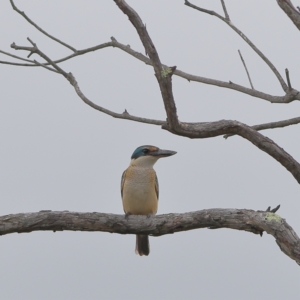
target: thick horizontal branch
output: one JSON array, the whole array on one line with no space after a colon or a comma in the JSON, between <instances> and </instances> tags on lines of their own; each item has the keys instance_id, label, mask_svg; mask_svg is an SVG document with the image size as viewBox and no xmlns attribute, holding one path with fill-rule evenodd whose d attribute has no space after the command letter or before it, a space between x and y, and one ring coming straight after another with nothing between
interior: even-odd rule
<instances>
[{"instance_id":1,"label":"thick horizontal branch","mask_svg":"<svg viewBox=\"0 0 300 300\"><path fill-rule=\"evenodd\" d=\"M42 211L34 213L27 213L13 214L0 217L0 235L12 233L22 233L36 231L97 231L124 234L148 234L154 236L160 236L190 230L204 228L214 229L223 228L227 228L251 232L256 234L260 234L264 231L273 236L282 251L300 265L300 242L299 238L290 225L278 215L271 212L256 211L244 209L207 209L199 211L179 214L156 215L152 217L131 215L127 218L123 215L107 214L94 212L92 213L83 213L63 211L63 212Z\"/></svg>"}]
</instances>

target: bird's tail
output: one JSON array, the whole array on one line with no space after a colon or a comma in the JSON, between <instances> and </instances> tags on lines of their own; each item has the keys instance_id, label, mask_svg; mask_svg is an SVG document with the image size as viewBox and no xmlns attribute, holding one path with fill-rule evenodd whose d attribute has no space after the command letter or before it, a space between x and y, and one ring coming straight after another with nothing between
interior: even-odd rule
<instances>
[{"instance_id":1,"label":"bird's tail","mask_svg":"<svg viewBox=\"0 0 300 300\"><path fill-rule=\"evenodd\" d=\"M149 238L148 235L136 235L136 244L135 253L140 255L141 256L146 255L144 256L148 256L150 252Z\"/></svg>"}]
</instances>

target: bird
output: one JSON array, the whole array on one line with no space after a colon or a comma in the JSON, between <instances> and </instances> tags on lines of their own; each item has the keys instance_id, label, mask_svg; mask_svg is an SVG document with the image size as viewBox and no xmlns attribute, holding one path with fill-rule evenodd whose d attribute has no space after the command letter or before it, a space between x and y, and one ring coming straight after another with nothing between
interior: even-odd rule
<instances>
[{"instance_id":1,"label":"bird","mask_svg":"<svg viewBox=\"0 0 300 300\"><path fill-rule=\"evenodd\" d=\"M121 183L121 194L123 207L126 219L131 215L146 215L149 217L156 214L158 209L159 189L158 179L157 178L156 173L153 167L157 160L161 158L171 156L177 153L176 151L167 150L163 150L151 145L144 145L139 147L133 152L129 166L122 174ZM135 253L141 256L148 256L150 252L150 248L148 235L140 234L136 234L136 244Z\"/></svg>"}]
</instances>

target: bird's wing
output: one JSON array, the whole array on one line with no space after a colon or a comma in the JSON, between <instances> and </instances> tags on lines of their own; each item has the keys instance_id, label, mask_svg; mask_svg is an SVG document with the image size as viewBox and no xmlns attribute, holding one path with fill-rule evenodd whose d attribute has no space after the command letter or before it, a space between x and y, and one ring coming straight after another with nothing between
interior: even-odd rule
<instances>
[{"instance_id":1,"label":"bird's wing","mask_svg":"<svg viewBox=\"0 0 300 300\"><path fill-rule=\"evenodd\" d=\"M157 201L159 198L159 185L157 176L155 173L155 189L157 197Z\"/></svg>"},{"instance_id":2,"label":"bird's wing","mask_svg":"<svg viewBox=\"0 0 300 300\"><path fill-rule=\"evenodd\" d=\"M122 175L121 180L121 195L123 198L123 190L125 179L125 175L127 170L125 170Z\"/></svg>"}]
</instances>

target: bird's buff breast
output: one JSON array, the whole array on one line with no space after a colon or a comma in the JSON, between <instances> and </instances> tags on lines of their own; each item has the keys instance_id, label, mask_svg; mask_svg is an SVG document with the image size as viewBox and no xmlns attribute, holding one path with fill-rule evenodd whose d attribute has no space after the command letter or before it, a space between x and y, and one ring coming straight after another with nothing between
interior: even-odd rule
<instances>
[{"instance_id":1,"label":"bird's buff breast","mask_svg":"<svg viewBox=\"0 0 300 300\"><path fill-rule=\"evenodd\" d=\"M155 172L152 168L148 170L144 168L128 168L126 175L126 179L124 183L123 190L123 206L125 213L128 213L138 215L156 214L158 205L158 201L155 188Z\"/></svg>"}]
</instances>

